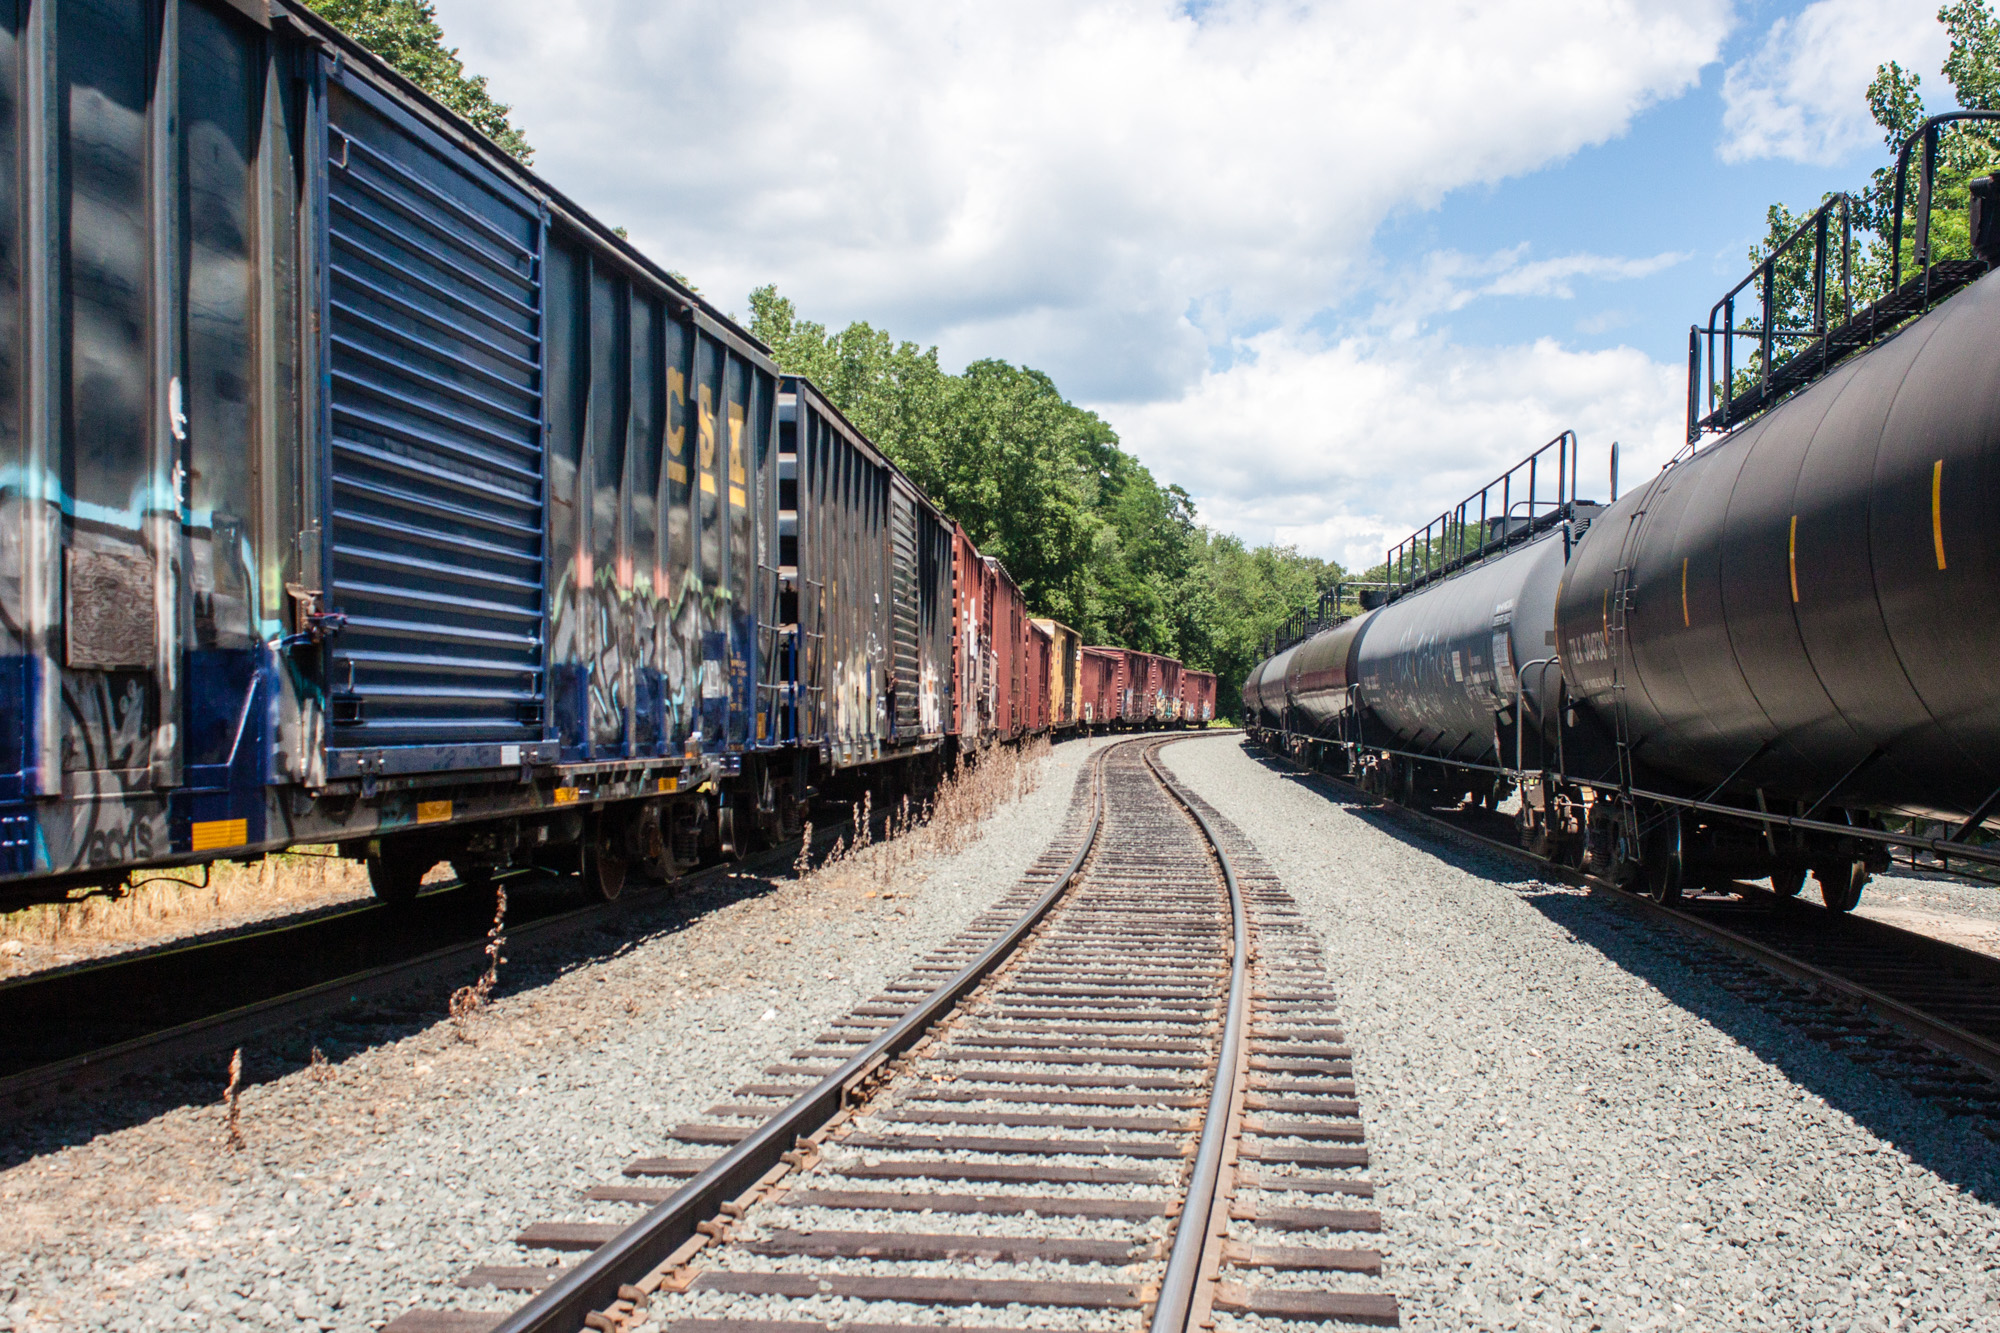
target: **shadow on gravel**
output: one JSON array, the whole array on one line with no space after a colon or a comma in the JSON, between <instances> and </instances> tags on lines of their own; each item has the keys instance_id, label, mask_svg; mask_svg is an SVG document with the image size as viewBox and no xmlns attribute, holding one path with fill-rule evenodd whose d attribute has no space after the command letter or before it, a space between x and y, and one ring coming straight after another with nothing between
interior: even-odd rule
<instances>
[{"instance_id":1,"label":"shadow on gravel","mask_svg":"<svg viewBox=\"0 0 2000 1333\"><path fill-rule=\"evenodd\" d=\"M0 1119L0 1171L42 1155L151 1120L179 1108L218 1104L228 1081L229 1049L179 1061L174 1067L60 1094ZM768 892L783 876L769 869L725 875L674 894L658 893L621 904L614 915L560 934L508 943L493 998L532 992L572 971L609 961L652 941L679 933L715 910ZM242 1042L245 1086L275 1080L310 1067L315 1048L334 1066L365 1051L395 1043L447 1020L451 993L476 979L481 968L469 965L461 975L435 976L355 1004L345 1011L266 1031ZM551 899L582 905L574 879L539 875L509 882L510 900L552 907Z\"/></svg>"},{"instance_id":2,"label":"shadow on gravel","mask_svg":"<svg viewBox=\"0 0 2000 1333\"><path fill-rule=\"evenodd\" d=\"M1246 748L1246 753L1274 775L1348 811L1390 837L1470 875L1501 886L1620 969L1649 983L1669 1002L1727 1035L1798 1087L1809 1091L1930 1171L1984 1203L2000 1205L2000 1146L1970 1131L1954 1133L1952 1121L1866 1067L1822 1047L1757 1006L1728 992L1690 967L1690 958L1740 963L1735 955L1631 916L1603 891L1586 891L1542 880L1530 865L1411 821L1364 798L1340 791L1289 765ZM1488 836L1505 836L1512 822L1496 815L1503 827Z\"/></svg>"}]
</instances>

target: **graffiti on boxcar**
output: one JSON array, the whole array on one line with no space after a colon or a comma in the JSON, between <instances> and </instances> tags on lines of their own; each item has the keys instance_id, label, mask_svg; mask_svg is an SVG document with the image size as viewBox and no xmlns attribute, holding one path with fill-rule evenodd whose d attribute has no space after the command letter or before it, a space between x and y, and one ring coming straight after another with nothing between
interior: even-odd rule
<instances>
[{"instance_id":1,"label":"graffiti on boxcar","mask_svg":"<svg viewBox=\"0 0 2000 1333\"><path fill-rule=\"evenodd\" d=\"M631 673L634 654L631 593L619 587L612 569L599 569L595 570L586 614L590 629L586 679L589 704L589 734L594 754L615 753L622 749L626 736L626 712L633 699Z\"/></svg>"},{"instance_id":2,"label":"graffiti on boxcar","mask_svg":"<svg viewBox=\"0 0 2000 1333\"><path fill-rule=\"evenodd\" d=\"M935 660L926 647L921 661L918 702L921 733L927 736L934 735L944 730L944 703L942 687Z\"/></svg>"},{"instance_id":3,"label":"graffiti on boxcar","mask_svg":"<svg viewBox=\"0 0 2000 1333\"><path fill-rule=\"evenodd\" d=\"M60 695L65 719L61 743L68 829L48 829L50 859L60 867L106 866L152 856L166 851L165 824L156 804L145 799L151 788L151 691L147 679L138 673L64 672Z\"/></svg>"}]
</instances>

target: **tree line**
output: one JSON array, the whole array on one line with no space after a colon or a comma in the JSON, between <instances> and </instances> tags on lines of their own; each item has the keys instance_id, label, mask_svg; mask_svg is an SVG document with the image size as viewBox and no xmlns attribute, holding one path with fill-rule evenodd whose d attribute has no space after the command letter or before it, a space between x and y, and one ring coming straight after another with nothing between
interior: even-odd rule
<instances>
[{"instance_id":1,"label":"tree line","mask_svg":"<svg viewBox=\"0 0 2000 1333\"><path fill-rule=\"evenodd\" d=\"M1035 614L1051 616L1076 628L1088 643L1111 643L1169 655L1219 676L1220 708L1233 712L1241 682L1267 638L1291 612L1311 606L1344 575L1339 566L1279 545L1251 548L1238 538L1203 527L1190 494L1178 485L1161 483L1120 445L1114 429L1097 415L1068 401L1045 372L995 359L977 360L955 375L941 367L936 347L921 347L860 321L835 332L799 316L792 302L767 285L750 294L749 330L773 349L783 369L808 377L989 554L1003 560Z\"/></svg>"}]
</instances>

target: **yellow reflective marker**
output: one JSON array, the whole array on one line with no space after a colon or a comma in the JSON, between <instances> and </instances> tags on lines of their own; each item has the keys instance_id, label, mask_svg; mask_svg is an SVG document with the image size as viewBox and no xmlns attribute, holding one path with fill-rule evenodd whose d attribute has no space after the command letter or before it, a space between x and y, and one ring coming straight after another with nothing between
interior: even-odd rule
<instances>
[{"instance_id":1,"label":"yellow reflective marker","mask_svg":"<svg viewBox=\"0 0 2000 1333\"><path fill-rule=\"evenodd\" d=\"M1684 557L1681 585L1681 597L1683 608L1684 627L1690 627L1689 605L1687 589L1689 558Z\"/></svg>"},{"instance_id":2,"label":"yellow reflective marker","mask_svg":"<svg viewBox=\"0 0 2000 1333\"><path fill-rule=\"evenodd\" d=\"M1794 514L1791 519L1788 558L1790 580L1791 600L1796 604L1799 600L1796 566L1796 539L1798 519Z\"/></svg>"},{"instance_id":3,"label":"yellow reflective marker","mask_svg":"<svg viewBox=\"0 0 2000 1333\"><path fill-rule=\"evenodd\" d=\"M658 779L657 790L659 794L672 794L678 791L678 776L667 776Z\"/></svg>"},{"instance_id":4,"label":"yellow reflective marker","mask_svg":"<svg viewBox=\"0 0 2000 1333\"><path fill-rule=\"evenodd\" d=\"M553 798L556 803L571 803L577 801L580 795L579 789L575 787L557 787L553 793Z\"/></svg>"},{"instance_id":5,"label":"yellow reflective marker","mask_svg":"<svg viewBox=\"0 0 2000 1333\"><path fill-rule=\"evenodd\" d=\"M191 836L191 851L204 851L233 846L240 846L247 842L247 819L234 819L232 820L200 821L192 823Z\"/></svg>"},{"instance_id":6,"label":"yellow reflective marker","mask_svg":"<svg viewBox=\"0 0 2000 1333\"><path fill-rule=\"evenodd\" d=\"M1941 511L1941 488L1943 460L1939 459L1934 463L1932 493L1932 508L1934 547L1937 567L1940 571L1946 570L1947 564L1942 534Z\"/></svg>"},{"instance_id":7,"label":"yellow reflective marker","mask_svg":"<svg viewBox=\"0 0 2000 1333\"><path fill-rule=\"evenodd\" d=\"M447 821L453 817L453 800L440 800L438 801L420 801L416 806L418 824Z\"/></svg>"}]
</instances>

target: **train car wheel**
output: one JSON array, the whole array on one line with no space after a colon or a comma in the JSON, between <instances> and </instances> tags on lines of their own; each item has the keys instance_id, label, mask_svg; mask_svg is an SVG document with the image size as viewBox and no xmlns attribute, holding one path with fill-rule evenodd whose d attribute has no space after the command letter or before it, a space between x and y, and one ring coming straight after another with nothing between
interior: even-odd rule
<instances>
[{"instance_id":1,"label":"train car wheel","mask_svg":"<svg viewBox=\"0 0 2000 1333\"><path fill-rule=\"evenodd\" d=\"M476 894L490 898L498 888L498 877L494 868L471 862L462 863L454 861L451 865L454 873L463 885Z\"/></svg>"},{"instance_id":2,"label":"train car wheel","mask_svg":"<svg viewBox=\"0 0 2000 1333\"><path fill-rule=\"evenodd\" d=\"M1803 868L1788 867L1773 871L1770 877L1773 893L1782 898L1795 898L1801 893L1806 877L1806 872Z\"/></svg>"},{"instance_id":3,"label":"train car wheel","mask_svg":"<svg viewBox=\"0 0 2000 1333\"><path fill-rule=\"evenodd\" d=\"M1685 879L1682 821L1678 810L1667 812L1661 825L1651 836L1645 864L1647 892L1654 900L1663 905L1674 905L1680 901Z\"/></svg>"},{"instance_id":4,"label":"train car wheel","mask_svg":"<svg viewBox=\"0 0 2000 1333\"><path fill-rule=\"evenodd\" d=\"M1825 906L1830 912L1843 913L1851 911L1859 902L1865 885L1871 876L1866 861L1860 857L1839 865L1816 868L1813 873Z\"/></svg>"},{"instance_id":5,"label":"train car wheel","mask_svg":"<svg viewBox=\"0 0 2000 1333\"><path fill-rule=\"evenodd\" d=\"M617 851L601 829L597 836L584 842L581 860L582 878L593 896L607 902L615 901L621 894L629 874L629 861Z\"/></svg>"},{"instance_id":6,"label":"train car wheel","mask_svg":"<svg viewBox=\"0 0 2000 1333\"><path fill-rule=\"evenodd\" d=\"M372 892L377 899L386 903L399 905L411 902L417 896L424 877L438 861L410 847L389 840L371 840L366 862Z\"/></svg>"}]
</instances>

